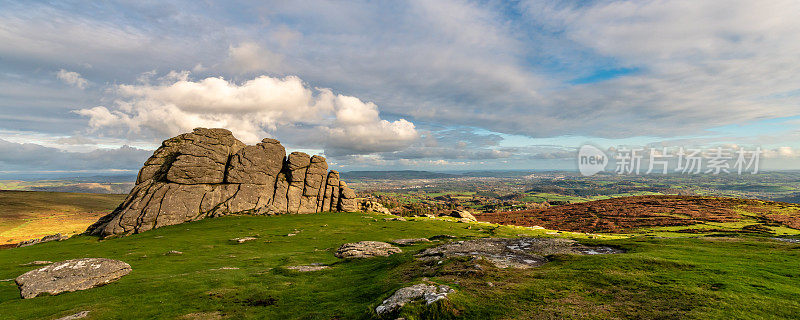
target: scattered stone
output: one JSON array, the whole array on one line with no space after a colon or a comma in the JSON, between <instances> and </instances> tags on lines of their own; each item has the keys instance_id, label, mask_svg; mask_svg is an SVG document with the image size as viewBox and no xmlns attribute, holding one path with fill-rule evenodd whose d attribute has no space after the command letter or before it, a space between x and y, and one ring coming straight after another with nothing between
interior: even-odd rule
<instances>
[{"instance_id":1,"label":"scattered stone","mask_svg":"<svg viewBox=\"0 0 800 320\"><path fill-rule=\"evenodd\" d=\"M229 130L198 128L193 131L165 140L139 171L136 184L121 205L111 213L101 218L86 230L88 234L103 236L122 235L142 232L156 228L213 217L235 214L250 214L269 215L287 213L310 213L336 211L357 211L356 193L340 180L338 172L328 170L326 159L320 156L310 156L301 152L294 152L285 157L286 151L279 141L272 139L265 139L253 146L247 146L235 138Z\"/></svg>"},{"instance_id":2,"label":"scattered stone","mask_svg":"<svg viewBox=\"0 0 800 320\"><path fill-rule=\"evenodd\" d=\"M240 238L236 238L229 240L239 243L243 243L248 241L257 240L257 238L253 237L242 237Z\"/></svg>"},{"instance_id":3,"label":"scattered stone","mask_svg":"<svg viewBox=\"0 0 800 320\"><path fill-rule=\"evenodd\" d=\"M70 320L81 319L86 317L89 315L90 311L82 311L77 313L63 317L56 319L57 320Z\"/></svg>"},{"instance_id":4,"label":"scattered stone","mask_svg":"<svg viewBox=\"0 0 800 320\"><path fill-rule=\"evenodd\" d=\"M238 270L241 268L235 267L219 267L221 268L208 269L213 271L222 270Z\"/></svg>"},{"instance_id":5,"label":"scattered stone","mask_svg":"<svg viewBox=\"0 0 800 320\"><path fill-rule=\"evenodd\" d=\"M19 265L22 266L40 265L44 265L51 264L54 262L42 260L35 260L37 261L33 261L23 264Z\"/></svg>"},{"instance_id":6,"label":"scattered stone","mask_svg":"<svg viewBox=\"0 0 800 320\"><path fill-rule=\"evenodd\" d=\"M291 266L285 267L288 269L297 271L302 272L309 272L318 271L331 268L329 266L325 265L309 264L311 265L303 265Z\"/></svg>"},{"instance_id":7,"label":"scattered stone","mask_svg":"<svg viewBox=\"0 0 800 320\"><path fill-rule=\"evenodd\" d=\"M15 280L13 278L11 279L0 279L0 282L7 282Z\"/></svg>"},{"instance_id":8,"label":"scattered stone","mask_svg":"<svg viewBox=\"0 0 800 320\"><path fill-rule=\"evenodd\" d=\"M793 243L800 243L800 239L785 238L775 237L773 238L771 238L771 239L784 242Z\"/></svg>"},{"instance_id":9,"label":"scattered stone","mask_svg":"<svg viewBox=\"0 0 800 320\"><path fill-rule=\"evenodd\" d=\"M411 238L407 239L397 239L390 241L393 243L404 246L411 245L421 242L431 242L429 239L425 238Z\"/></svg>"},{"instance_id":10,"label":"scattered stone","mask_svg":"<svg viewBox=\"0 0 800 320\"><path fill-rule=\"evenodd\" d=\"M386 242L372 241L361 241L354 243L346 243L339 248L335 254L336 257L343 258L367 258L379 256L383 257L402 252L402 250Z\"/></svg>"},{"instance_id":11,"label":"scattered stone","mask_svg":"<svg viewBox=\"0 0 800 320\"><path fill-rule=\"evenodd\" d=\"M55 241L60 241L68 239L69 237L64 236L63 237L61 233L55 233L57 234L48 235L43 237L39 239L33 239L25 241L20 242L15 246L18 247L24 247L46 242Z\"/></svg>"},{"instance_id":12,"label":"scattered stone","mask_svg":"<svg viewBox=\"0 0 800 320\"><path fill-rule=\"evenodd\" d=\"M428 261L461 256L480 257L489 261L499 268L529 268L539 266L547 262L545 256L555 254L576 254L580 255L621 253L621 250L608 247L591 247L582 245L573 240L567 239L532 238L484 238L474 240L453 242L427 249L417 255L420 260Z\"/></svg>"},{"instance_id":13,"label":"scattered stone","mask_svg":"<svg viewBox=\"0 0 800 320\"><path fill-rule=\"evenodd\" d=\"M225 319L225 316L221 313L217 311L212 312L199 312L182 315L179 319L188 320L220 320Z\"/></svg>"},{"instance_id":14,"label":"scattered stone","mask_svg":"<svg viewBox=\"0 0 800 320\"><path fill-rule=\"evenodd\" d=\"M379 315L392 312L401 308L406 304L419 299L423 300L427 305L446 298L448 294L455 291L446 285L436 285L417 284L411 286L399 289L390 297L382 302L375 310Z\"/></svg>"},{"instance_id":15,"label":"scattered stone","mask_svg":"<svg viewBox=\"0 0 800 320\"><path fill-rule=\"evenodd\" d=\"M25 299L33 298L43 293L54 295L62 293L88 289L114 282L131 271L130 265L121 261L102 258L83 258L58 262L26 273L14 279L21 290L21 296Z\"/></svg>"},{"instance_id":16,"label":"scattered stone","mask_svg":"<svg viewBox=\"0 0 800 320\"><path fill-rule=\"evenodd\" d=\"M169 251L168 252L164 254L167 255L182 255L183 253L183 252L175 250L171 250Z\"/></svg>"},{"instance_id":17,"label":"scattered stone","mask_svg":"<svg viewBox=\"0 0 800 320\"><path fill-rule=\"evenodd\" d=\"M394 217L390 218L384 218L384 221L408 221L405 218L401 217Z\"/></svg>"}]
</instances>

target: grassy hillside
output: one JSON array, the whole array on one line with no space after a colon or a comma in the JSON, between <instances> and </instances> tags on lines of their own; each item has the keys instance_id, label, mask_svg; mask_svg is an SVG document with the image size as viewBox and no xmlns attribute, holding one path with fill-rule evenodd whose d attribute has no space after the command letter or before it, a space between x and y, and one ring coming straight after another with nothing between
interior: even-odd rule
<instances>
[{"instance_id":1,"label":"grassy hillside","mask_svg":"<svg viewBox=\"0 0 800 320\"><path fill-rule=\"evenodd\" d=\"M447 284L457 289L448 303L438 303L432 307L409 306L399 315L410 319L564 319L659 319L712 319L751 318L791 319L800 313L800 245L759 238L613 238L588 239L584 234L560 234L578 237L582 242L617 246L628 251L623 254L598 256L553 256L545 266L526 270L502 269L458 259L439 264L415 261L413 254L436 243L405 247L403 253L384 258L341 262L332 253L344 242L433 236L447 234L463 238L520 235L553 236L551 231L482 224L467 224L418 218L412 221L385 221L378 215L330 214L222 217L157 229L136 235L103 241L82 235L66 241L0 251L0 279L15 277L36 267L21 265L37 259L54 261L84 257L103 257L128 261L134 270L117 282L90 290L22 300L13 281L0 281L0 319L49 319L89 309L91 319L367 319L375 317L374 308L398 288L427 280ZM308 273L287 270L286 266L310 263L330 264L332 269ZM257 235L258 240L237 244L228 239ZM164 255L171 250L183 251L183 255Z\"/></svg>"},{"instance_id":2,"label":"grassy hillside","mask_svg":"<svg viewBox=\"0 0 800 320\"><path fill-rule=\"evenodd\" d=\"M126 195L112 194L96 194L72 193L20 191L0 190L0 245L12 243L56 233L60 233L69 235L82 232L101 216L108 213L121 203Z\"/></svg>"}]
</instances>

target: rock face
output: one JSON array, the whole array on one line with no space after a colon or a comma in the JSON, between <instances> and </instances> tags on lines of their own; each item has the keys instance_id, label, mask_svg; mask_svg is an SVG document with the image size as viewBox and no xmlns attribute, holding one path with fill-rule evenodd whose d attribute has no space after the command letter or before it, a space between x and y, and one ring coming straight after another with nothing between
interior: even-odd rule
<instances>
[{"instance_id":1,"label":"rock face","mask_svg":"<svg viewBox=\"0 0 800 320\"><path fill-rule=\"evenodd\" d=\"M118 208L89 227L86 233L102 236L118 235L136 233L164 226L231 214L260 214L311 213L331 211L357 211L355 192L340 181L338 171L328 171L327 159L316 155L312 157L302 152L292 152L287 158L285 148L275 139L265 139L253 146L247 146L235 138L229 130L198 128L193 131L166 140L145 163L138 176L136 185Z\"/></svg>"},{"instance_id":2,"label":"rock face","mask_svg":"<svg viewBox=\"0 0 800 320\"><path fill-rule=\"evenodd\" d=\"M131 271L131 266L122 261L100 258L84 258L58 262L26 273L19 276L14 280L20 289L22 298L26 299L33 298L43 293L54 295L61 293L88 289L104 285L117 280Z\"/></svg>"},{"instance_id":3,"label":"rock face","mask_svg":"<svg viewBox=\"0 0 800 320\"><path fill-rule=\"evenodd\" d=\"M439 300L445 299L448 294L455 291L447 285L438 285L438 286L422 284L417 284L411 286L399 289L390 297L382 302L375 310L377 314L381 315L392 312L399 309L409 302L420 299L425 301L426 305L433 303Z\"/></svg>"},{"instance_id":4,"label":"rock face","mask_svg":"<svg viewBox=\"0 0 800 320\"><path fill-rule=\"evenodd\" d=\"M388 243L376 241L362 241L354 243L348 243L341 246L335 254L336 257L343 258L367 258L381 256L385 257L395 253L400 253L402 250Z\"/></svg>"}]
</instances>

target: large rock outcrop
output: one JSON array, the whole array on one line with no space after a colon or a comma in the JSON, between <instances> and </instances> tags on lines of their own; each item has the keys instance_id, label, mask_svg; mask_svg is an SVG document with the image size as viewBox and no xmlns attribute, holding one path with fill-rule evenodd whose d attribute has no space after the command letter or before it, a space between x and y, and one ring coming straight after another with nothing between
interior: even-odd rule
<instances>
[{"instance_id":1,"label":"large rock outcrop","mask_svg":"<svg viewBox=\"0 0 800 320\"><path fill-rule=\"evenodd\" d=\"M312 157L302 152L292 152L287 158L285 148L275 139L265 139L254 146L247 146L235 138L229 130L198 128L193 131L166 140L145 163L138 176L136 185L121 205L110 214L101 218L86 231L90 234L104 236L136 233L164 226L231 214L260 214L311 213L333 211L356 211L355 194L339 177L338 171L328 171L327 159L316 155Z\"/></svg>"}]
</instances>

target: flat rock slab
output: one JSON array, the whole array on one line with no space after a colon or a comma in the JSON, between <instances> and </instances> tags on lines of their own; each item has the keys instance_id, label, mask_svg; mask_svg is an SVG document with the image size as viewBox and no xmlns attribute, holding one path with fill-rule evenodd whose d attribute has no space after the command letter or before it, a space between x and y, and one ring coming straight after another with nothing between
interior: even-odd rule
<instances>
[{"instance_id":1,"label":"flat rock slab","mask_svg":"<svg viewBox=\"0 0 800 320\"><path fill-rule=\"evenodd\" d=\"M403 246L416 244L422 242L431 242L429 239L425 238L411 238L407 239L396 239L391 241L391 242L399 245L403 245Z\"/></svg>"},{"instance_id":2,"label":"flat rock slab","mask_svg":"<svg viewBox=\"0 0 800 320\"><path fill-rule=\"evenodd\" d=\"M380 315L391 312L396 310L408 303L417 300L424 300L427 305L446 298L448 294L455 291L446 285L436 285L417 284L415 285L399 289L390 297L382 302L383 303L374 310Z\"/></svg>"},{"instance_id":3,"label":"flat rock slab","mask_svg":"<svg viewBox=\"0 0 800 320\"><path fill-rule=\"evenodd\" d=\"M425 250L418 254L419 260L434 260L462 256L481 257L491 262L499 268L529 268L539 266L547 262L545 256L555 254L575 254L580 255L621 253L621 250L608 247L592 247L582 245L573 240L556 238L486 238L473 240L453 242Z\"/></svg>"},{"instance_id":4,"label":"flat rock slab","mask_svg":"<svg viewBox=\"0 0 800 320\"><path fill-rule=\"evenodd\" d=\"M386 242L372 241L362 241L354 243L346 243L339 248L335 254L336 257L343 258L367 258L380 256L385 257L393 254L402 252L402 250Z\"/></svg>"},{"instance_id":5,"label":"flat rock slab","mask_svg":"<svg viewBox=\"0 0 800 320\"><path fill-rule=\"evenodd\" d=\"M294 270L300 272L308 272L319 271L327 269L331 268L330 267L325 265L317 265L311 264L313 265L306 265L290 266L286 267L287 269Z\"/></svg>"},{"instance_id":6,"label":"flat rock slab","mask_svg":"<svg viewBox=\"0 0 800 320\"><path fill-rule=\"evenodd\" d=\"M243 243L248 241L257 240L257 238L253 237L239 237L241 238L236 238L229 240L231 241L239 243Z\"/></svg>"},{"instance_id":7,"label":"flat rock slab","mask_svg":"<svg viewBox=\"0 0 800 320\"><path fill-rule=\"evenodd\" d=\"M82 311L77 313L63 317L56 319L57 320L71 320L82 319L88 316L90 312L91 311Z\"/></svg>"},{"instance_id":8,"label":"flat rock slab","mask_svg":"<svg viewBox=\"0 0 800 320\"><path fill-rule=\"evenodd\" d=\"M131 266L123 261L101 258L82 258L57 262L41 268L30 271L17 277L15 281L19 288L23 299L33 298L44 293L55 295L65 292L70 292L88 289L104 285L117 280L131 271Z\"/></svg>"}]
</instances>

